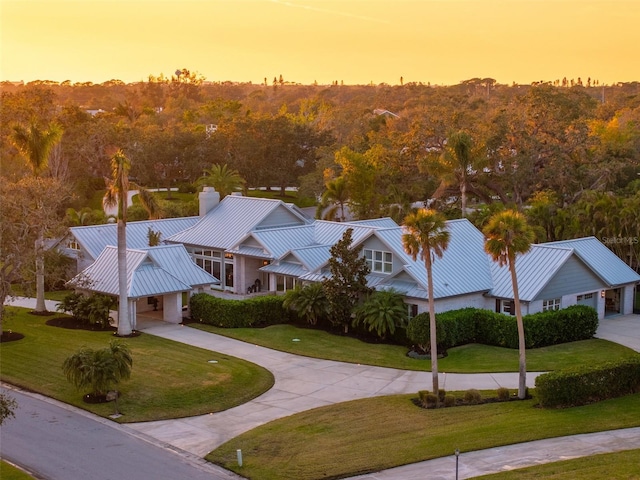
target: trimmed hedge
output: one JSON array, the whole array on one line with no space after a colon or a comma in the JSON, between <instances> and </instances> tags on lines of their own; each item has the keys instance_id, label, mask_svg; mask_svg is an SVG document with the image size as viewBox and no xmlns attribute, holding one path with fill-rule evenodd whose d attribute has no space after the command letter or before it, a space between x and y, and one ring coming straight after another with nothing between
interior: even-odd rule
<instances>
[{"instance_id":1,"label":"trimmed hedge","mask_svg":"<svg viewBox=\"0 0 640 480\"><path fill-rule=\"evenodd\" d=\"M640 354L629 359L592 366L585 366L551 372L538 376L535 382L537 396L541 406L547 408L554 407L558 408L577 406L634 393L640 392Z\"/></svg>"},{"instance_id":2,"label":"trimmed hedge","mask_svg":"<svg viewBox=\"0 0 640 480\"><path fill-rule=\"evenodd\" d=\"M202 293L192 296L190 302L191 316L193 320L220 327L229 328L262 327L291 322L291 312L282 307L283 297L273 295L256 297L244 300L235 300L223 299Z\"/></svg>"},{"instance_id":3,"label":"trimmed hedge","mask_svg":"<svg viewBox=\"0 0 640 480\"><path fill-rule=\"evenodd\" d=\"M476 308L459 309L436 314L437 341L439 350L470 343L478 343L515 349L519 348L516 317ZM598 326L597 312L589 306L575 305L564 309L527 315L523 317L526 348L535 348L593 338ZM429 345L429 322L428 313L424 312L411 319L407 329L407 338L418 345Z\"/></svg>"}]
</instances>

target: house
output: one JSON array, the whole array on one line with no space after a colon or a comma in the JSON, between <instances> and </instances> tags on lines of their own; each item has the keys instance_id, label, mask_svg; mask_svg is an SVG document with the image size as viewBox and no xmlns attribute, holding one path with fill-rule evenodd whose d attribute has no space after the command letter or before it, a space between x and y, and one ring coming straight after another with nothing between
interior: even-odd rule
<instances>
[{"instance_id":1,"label":"house","mask_svg":"<svg viewBox=\"0 0 640 480\"><path fill-rule=\"evenodd\" d=\"M238 298L255 295L284 293L300 284L320 281L329 276L330 250L348 228L352 229L353 245L360 246L370 268L369 285L380 290L394 290L403 294L410 316L428 310L426 270L421 260L414 261L403 249L402 238L403 228L387 218L342 223L310 219L296 207L278 200L229 195L221 201L213 188L207 186L200 195L200 216L191 218L166 220L164 226L155 223L154 227L173 234L162 235L163 245L184 248L192 264L209 275L207 282L198 285L198 291ZM516 267L524 314L581 304L593 306L601 319L611 315L632 313L634 289L640 277L595 237L534 245L529 252L518 257ZM449 248L433 263L434 305L437 312L472 306L513 314L513 293L508 269L493 262L485 251L483 234L466 219L447 221L450 238ZM95 255L99 266L97 250L116 243L116 225L104 225L93 227L74 227L66 244L75 240L86 259ZM147 259L152 260L158 255L145 242L150 225L146 222L129 222L127 226L127 241L132 257L147 251ZM113 265L111 269L94 267L89 271L96 280L101 274L107 277L116 275ZM147 293L148 297L173 294L168 293ZM174 273L169 264L163 263L167 273ZM142 297L134 292L139 309ZM133 261L132 268L143 263ZM185 284L196 285L184 279Z\"/></svg>"},{"instance_id":2,"label":"house","mask_svg":"<svg viewBox=\"0 0 640 480\"><path fill-rule=\"evenodd\" d=\"M193 292L204 291L205 287L219 283L218 279L196 266L184 247L180 245L150 247L145 250L128 248L126 253L127 267L127 291L131 324L135 329L137 313L161 309L163 320L172 323L182 322L183 308L188 302L188 296ZM69 283L78 290L99 293L114 296L119 296L117 246L106 246L94 263L73 278Z\"/></svg>"}]
</instances>

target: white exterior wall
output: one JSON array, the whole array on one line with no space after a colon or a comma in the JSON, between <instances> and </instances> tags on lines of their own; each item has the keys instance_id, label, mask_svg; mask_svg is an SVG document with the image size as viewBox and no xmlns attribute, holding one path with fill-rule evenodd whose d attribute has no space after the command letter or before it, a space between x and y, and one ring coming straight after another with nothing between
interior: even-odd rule
<instances>
[{"instance_id":1,"label":"white exterior wall","mask_svg":"<svg viewBox=\"0 0 640 480\"><path fill-rule=\"evenodd\" d=\"M626 315L633 313L634 299L634 285L628 285L622 288L621 305L621 314Z\"/></svg>"},{"instance_id":2,"label":"white exterior wall","mask_svg":"<svg viewBox=\"0 0 640 480\"><path fill-rule=\"evenodd\" d=\"M482 309L494 310L495 304L495 300L491 298L486 297L480 293L463 295L444 299L439 299L434 302L435 312L439 313L451 310L455 310L470 307ZM405 302L408 304L414 304L418 306L418 313L428 312L428 300L405 297Z\"/></svg>"},{"instance_id":3,"label":"white exterior wall","mask_svg":"<svg viewBox=\"0 0 640 480\"><path fill-rule=\"evenodd\" d=\"M163 297L164 300L163 305L163 321L178 324L182 322L182 293L180 292L178 293L168 294Z\"/></svg>"}]
</instances>

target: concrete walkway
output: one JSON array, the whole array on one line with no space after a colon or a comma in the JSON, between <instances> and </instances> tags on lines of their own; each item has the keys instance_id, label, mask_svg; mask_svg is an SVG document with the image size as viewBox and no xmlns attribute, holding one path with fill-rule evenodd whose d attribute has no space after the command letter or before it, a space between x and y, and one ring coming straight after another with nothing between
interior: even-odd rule
<instances>
[{"instance_id":1,"label":"concrete walkway","mask_svg":"<svg viewBox=\"0 0 640 480\"><path fill-rule=\"evenodd\" d=\"M242 358L269 369L275 376L275 386L259 397L243 405L219 413L173 420L126 424L131 428L160 442L200 457L239 434L276 419L318 407L360 398L416 392L429 387L431 380L431 372L415 372L307 358L276 351L182 326L139 318L138 327L147 333L212 351L212 360L224 361L219 354ZM469 478L487 473L588 455L601 452L640 448L640 428L614 431L545 440L475 452L463 453L460 457L460 478ZM385 480L424 477L425 472L429 472L428 479L451 478L455 462L455 457L446 457L396 468L355 478L363 480ZM440 385L447 390L492 389L502 386L517 389L518 373L482 374L449 374L440 372ZM640 316L634 315L602 320L597 336L611 341L624 340L626 345L640 352ZM17 299L11 304L33 308L35 302L30 299ZM538 373L527 372L527 384L533 387Z\"/></svg>"}]
</instances>

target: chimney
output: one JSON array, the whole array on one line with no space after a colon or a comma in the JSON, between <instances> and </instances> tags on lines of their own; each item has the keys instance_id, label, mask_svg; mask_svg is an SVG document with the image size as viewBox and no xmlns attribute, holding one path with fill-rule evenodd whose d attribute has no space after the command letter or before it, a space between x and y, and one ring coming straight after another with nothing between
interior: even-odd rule
<instances>
[{"instance_id":1,"label":"chimney","mask_svg":"<svg viewBox=\"0 0 640 480\"><path fill-rule=\"evenodd\" d=\"M220 200L220 194L216 191L214 187L204 187L202 192L199 193L199 214L201 217L206 215L212 209L219 204Z\"/></svg>"}]
</instances>

